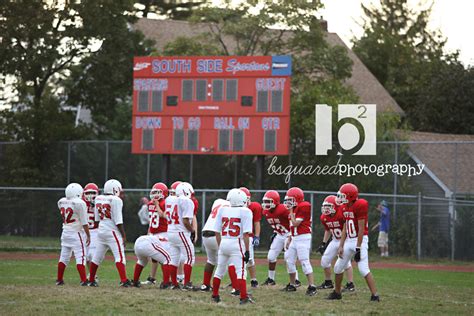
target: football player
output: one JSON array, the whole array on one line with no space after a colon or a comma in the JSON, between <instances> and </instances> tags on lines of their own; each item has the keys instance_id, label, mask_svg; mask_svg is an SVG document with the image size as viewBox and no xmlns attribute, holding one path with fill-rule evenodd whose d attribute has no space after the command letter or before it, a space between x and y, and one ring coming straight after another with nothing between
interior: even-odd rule
<instances>
[{"instance_id":1,"label":"football player","mask_svg":"<svg viewBox=\"0 0 474 316\"><path fill-rule=\"evenodd\" d=\"M341 209L336 204L336 196L331 195L326 197L322 205L320 220L325 230L323 240L318 249L322 256L321 261L321 265L324 271L325 281L316 288L320 289L333 289L334 287L331 277L331 263L336 258L343 227L345 221ZM348 281L343 291L354 291L355 289L353 282L352 264L349 260L345 268L346 274L347 272ZM328 240L332 237L332 239L328 244Z\"/></svg>"},{"instance_id":2,"label":"football player","mask_svg":"<svg viewBox=\"0 0 474 316\"><path fill-rule=\"evenodd\" d=\"M247 204L253 215L253 230L250 236L250 259L248 263L248 270L250 275L251 283L251 287L255 288L258 287L258 282L256 276L256 269L254 257L254 248L259 246L260 242L261 225L260 221L262 216L262 207L259 203L255 201L251 201L251 194L249 190L245 187L240 188L247 196Z\"/></svg>"},{"instance_id":3,"label":"football player","mask_svg":"<svg viewBox=\"0 0 474 316\"><path fill-rule=\"evenodd\" d=\"M280 196L278 192L273 190L265 192L262 202L263 215L266 219L268 223L273 229L273 233L271 238L270 247L267 257L269 266L268 273L268 277L262 285L275 285L275 271L277 259L281 252L283 251L285 242L289 234L289 210L282 204L280 204ZM299 285L301 284L298 279L298 274L296 277L296 284Z\"/></svg>"},{"instance_id":4,"label":"football player","mask_svg":"<svg viewBox=\"0 0 474 316\"><path fill-rule=\"evenodd\" d=\"M213 289L212 300L217 303L220 302L219 291L221 280L225 273L227 265L231 264L235 267L240 291L240 304L254 303L247 295L246 280L246 269L245 264L249 262L250 258L250 238L249 236L252 232L252 213L247 207L247 196L241 189L231 189L226 197L231 206L223 206L216 216L214 229L219 247L218 256L218 265L213 280Z\"/></svg>"},{"instance_id":5,"label":"football player","mask_svg":"<svg viewBox=\"0 0 474 316\"><path fill-rule=\"evenodd\" d=\"M61 252L58 264L56 286L64 285L63 275L73 251L76 259L76 266L79 273L82 286L87 286L87 279L85 267L86 255L86 248L89 244L90 240L90 236L87 218L87 207L85 203L82 199L83 189L78 183L70 183L65 190L65 196L58 201L58 207L60 211L63 222L61 240Z\"/></svg>"},{"instance_id":6,"label":"football player","mask_svg":"<svg viewBox=\"0 0 474 316\"><path fill-rule=\"evenodd\" d=\"M216 199L213 204L208 218L202 230L202 242L205 249L206 250L207 260L204 271L204 276L202 285L200 291L207 292L211 290L210 284L214 268L217 264L218 260L218 245L216 237L216 233L214 229L217 216L221 209L225 206L230 206L229 202L223 199Z\"/></svg>"},{"instance_id":7,"label":"football player","mask_svg":"<svg viewBox=\"0 0 474 316\"><path fill-rule=\"evenodd\" d=\"M194 245L191 239L191 234L195 233L192 223L194 215L194 204L191 199L193 188L189 183L183 182L178 185L176 189L176 196L168 196L165 201L166 209L166 214L168 221L168 230L169 250L171 257L171 276L172 288L179 288L177 280L177 272L181 254L185 254L186 260L184 267L184 285L183 289L192 291L193 287L190 278L195 260Z\"/></svg>"},{"instance_id":8,"label":"football player","mask_svg":"<svg viewBox=\"0 0 474 316\"><path fill-rule=\"evenodd\" d=\"M123 202L120 197L122 194L122 185L118 180L110 179L104 185L103 195L98 195L95 200L95 221L99 223L97 243L95 252L91 263L89 285L96 288L98 285L95 279L97 270L100 264L103 260L108 249L112 250L115 260L115 264L121 280L120 287L130 287L131 283L127 278L125 266L126 262L125 252L126 236L124 229L122 212L123 206Z\"/></svg>"},{"instance_id":9,"label":"football player","mask_svg":"<svg viewBox=\"0 0 474 316\"><path fill-rule=\"evenodd\" d=\"M343 274L348 262L353 258L357 262L359 271L362 277L364 277L371 292L371 301L379 301L374 279L370 271L368 261L368 202L364 199L359 199L358 194L358 188L353 184L347 183L341 186L337 194L336 202L341 208L345 221L340 242L338 249L338 258L334 266L335 280L335 289L328 297L329 300L341 299L341 286L343 278Z\"/></svg>"},{"instance_id":10,"label":"football player","mask_svg":"<svg viewBox=\"0 0 474 316\"><path fill-rule=\"evenodd\" d=\"M302 269L308 280L308 287L305 295L312 296L316 294L317 290L314 284L314 280L313 271L310 260L311 243L312 231L311 226L312 222L311 217L311 204L304 200L304 193L299 187L293 187L288 190L285 197L284 202L285 207L289 210L290 234L287 240L287 249L285 252L285 259L287 264L287 268L290 278L290 283L282 290L289 292L296 291L296 262L297 258L302 265Z\"/></svg>"},{"instance_id":11,"label":"football player","mask_svg":"<svg viewBox=\"0 0 474 316\"><path fill-rule=\"evenodd\" d=\"M153 262L159 262L162 266L163 275L163 279L162 284L168 283L170 271L170 263L171 259L169 254L161 242L158 235L146 235L140 237L135 241L134 250L137 257L137 262L135 266L134 273L134 277L132 283L132 285L136 287L140 287L140 283L139 279L143 269L147 264L150 257Z\"/></svg>"},{"instance_id":12,"label":"football player","mask_svg":"<svg viewBox=\"0 0 474 316\"><path fill-rule=\"evenodd\" d=\"M87 250L87 267L90 272L90 266L92 258L96 248L98 231L98 224L95 220L95 199L99 193L99 187L94 183L88 183L84 188L83 196L83 200L85 201L87 207L88 225L90 233L90 244Z\"/></svg>"},{"instance_id":13,"label":"football player","mask_svg":"<svg viewBox=\"0 0 474 316\"><path fill-rule=\"evenodd\" d=\"M148 232L151 235L156 235L161 242L163 248L167 249L167 231L168 225L165 213L165 200L168 195L168 187L163 183L159 182L159 183L154 184L150 192L150 200L148 203L149 227ZM143 284L150 285L156 283L156 274L158 266L158 262L152 260L150 275ZM169 285L169 279L164 283L160 284L160 288L167 288ZM166 273L162 271L164 275Z\"/></svg>"}]
</instances>

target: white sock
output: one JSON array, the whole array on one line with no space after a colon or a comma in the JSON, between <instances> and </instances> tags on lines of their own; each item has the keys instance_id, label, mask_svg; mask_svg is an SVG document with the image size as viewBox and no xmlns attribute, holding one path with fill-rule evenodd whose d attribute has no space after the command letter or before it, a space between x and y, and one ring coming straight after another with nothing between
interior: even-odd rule
<instances>
[{"instance_id":1,"label":"white sock","mask_svg":"<svg viewBox=\"0 0 474 316\"><path fill-rule=\"evenodd\" d=\"M298 280L299 281L298 271L296 271L296 275L295 280Z\"/></svg>"},{"instance_id":2,"label":"white sock","mask_svg":"<svg viewBox=\"0 0 474 316\"><path fill-rule=\"evenodd\" d=\"M273 270L269 270L268 273L268 277L273 280L275 280L275 270L271 271Z\"/></svg>"},{"instance_id":3,"label":"white sock","mask_svg":"<svg viewBox=\"0 0 474 316\"><path fill-rule=\"evenodd\" d=\"M184 274L179 274L178 276L177 274L177 279L180 280L184 280Z\"/></svg>"}]
</instances>

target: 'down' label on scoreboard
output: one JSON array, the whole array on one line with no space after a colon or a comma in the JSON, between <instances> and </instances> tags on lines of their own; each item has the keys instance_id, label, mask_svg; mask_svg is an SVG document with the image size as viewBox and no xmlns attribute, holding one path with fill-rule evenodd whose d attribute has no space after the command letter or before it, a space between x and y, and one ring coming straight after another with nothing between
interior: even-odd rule
<instances>
[{"instance_id":1,"label":"'down' label on scoreboard","mask_svg":"<svg viewBox=\"0 0 474 316\"><path fill-rule=\"evenodd\" d=\"M162 122L162 118L160 117L136 117L135 120L135 127L138 129L161 129Z\"/></svg>"}]
</instances>

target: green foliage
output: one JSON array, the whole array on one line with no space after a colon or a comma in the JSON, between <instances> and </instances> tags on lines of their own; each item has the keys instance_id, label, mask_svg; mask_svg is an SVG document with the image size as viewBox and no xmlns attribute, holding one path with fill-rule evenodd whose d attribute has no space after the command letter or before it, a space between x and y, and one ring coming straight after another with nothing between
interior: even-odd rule
<instances>
[{"instance_id":1,"label":"green foliage","mask_svg":"<svg viewBox=\"0 0 474 316\"><path fill-rule=\"evenodd\" d=\"M158 15L166 16L168 18L178 20L182 20L188 18L192 14L192 10L206 1L187 1L187 2L172 0L140 0L136 2L144 7L137 11L140 12L141 16L147 18L149 15L149 13L154 13Z\"/></svg>"},{"instance_id":2,"label":"green foliage","mask_svg":"<svg viewBox=\"0 0 474 316\"><path fill-rule=\"evenodd\" d=\"M472 100L474 96L472 73L472 69L465 69L458 60L458 53L445 53L446 40L438 30L429 30L428 25L432 6L414 8L410 5L408 0L382 0L380 8L370 7L362 5L366 18L364 22L364 35L359 39L354 39L354 51L364 63L385 87L407 113L407 120L414 129L425 131L448 133L472 133L472 128L470 123L474 117Z\"/></svg>"}]
</instances>

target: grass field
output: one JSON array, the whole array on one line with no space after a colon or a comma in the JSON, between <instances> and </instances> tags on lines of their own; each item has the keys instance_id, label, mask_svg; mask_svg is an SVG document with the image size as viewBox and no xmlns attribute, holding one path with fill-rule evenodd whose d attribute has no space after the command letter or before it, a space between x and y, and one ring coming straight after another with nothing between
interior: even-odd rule
<instances>
[{"instance_id":1,"label":"grass field","mask_svg":"<svg viewBox=\"0 0 474 316\"><path fill-rule=\"evenodd\" d=\"M74 264L70 265L66 271L64 288L54 286L57 261L53 259L11 260L0 260L0 315L47 314L52 315L68 313L107 314L169 314L182 315L186 313L197 315L244 314L290 315L339 314L396 314L401 315L424 314L474 314L474 273L386 269L373 269L381 297L381 303L369 303L369 293L362 279L356 274L357 293L345 295L342 301L333 302L324 300L329 291L321 291L314 297L305 297L303 288L295 293L285 293L278 291L287 281L285 271L282 265L278 265L277 278L278 286L270 288L261 287L252 291L257 304L239 307L237 299L230 296L227 289L222 290L223 301L217 305L210 302L210 294L197 292L186 292L165 290L149 287L123 289L118 287L118 276L112 261L108 260L99 268L100 288L83 288L78 285L78 275ZM194 284L199 284L202 277L202 264L198 264L193 271ZM260 266L258 270L259 280L264 280L266 276L265 266ZM315 272L318 280L322 280L322 270L316 267ZM129 262L127 269L130 277L133 272L133 263ZM148 268L142 276L147 277Z\"/></svg>"}]
</instances>

